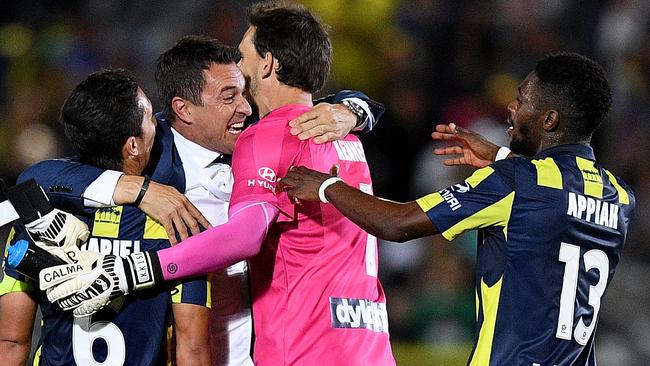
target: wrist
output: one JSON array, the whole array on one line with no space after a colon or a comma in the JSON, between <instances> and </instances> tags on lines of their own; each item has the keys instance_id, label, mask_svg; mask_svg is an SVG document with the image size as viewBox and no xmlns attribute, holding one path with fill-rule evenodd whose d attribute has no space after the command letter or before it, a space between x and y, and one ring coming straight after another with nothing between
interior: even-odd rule
<instances>
[{"instance_id":1,"label":"wrist","mask_svg":"<svg viewBox=\"0 0 650 366\"><path fill-rule=\"evenodd\" d=\"M164 280L157 253L146 251L132 254L123 259L123 261L127 286L129 290L141 290L149 288L164 281Z\"/></svg>"},{"instance_id":2,"label":"wrist","mask_svg":"<svg viewBox=\"0 0 650 366\"><path fill-rule=\"evenodd\" d=\"M122 175L119 179L115 190L113 196L113 200L116 205L129 205L135 203L145 179L145 178L141 176L127 175Z\"/></svg>"},{"instance_id":3,"label":"wrist","mask_svg":"<svg viewBox=\"0 0 650 366\"><path fill-rule=\"evenodd\" d=\"M318 193L319 198L322 203L329 203L329 201L326 196L325 191L328 187L338 182L344 182L342 181L344 180L339 177L334 176L329 178L322 182L319 188Z\"/></svg>"},{"instance_id":4,"label":"wrist","mask_svg":"<svg viewBox=\"0 0 650 366\"><path fill-rule=\"evenodd\" d=\"M367 113L363 108L353 101L349 99L345 99L340 103L343 105L356 117L355 124L352 130L357 131L363 129L367 124Z\"/></svg>"}]
</instances>

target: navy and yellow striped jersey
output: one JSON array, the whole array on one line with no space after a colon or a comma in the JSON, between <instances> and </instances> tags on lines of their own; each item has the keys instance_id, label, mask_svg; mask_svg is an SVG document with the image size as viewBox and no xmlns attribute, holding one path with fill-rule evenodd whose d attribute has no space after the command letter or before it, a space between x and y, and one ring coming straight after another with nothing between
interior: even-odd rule
<instances>
[{"instance_id":1,"label":"navy and yellow striped jersey","mask_svg":"<svg viewBox=\"0 0 650 366\"><path fill-rule=\"evenodd\" d=\"M210 304L209 287L205 278L186 280L175 289L152 289L136 293L112 302L110 306L93 316L74 318L71 312L64 312L57 306L48 302L44 292L34 291L43 316L38 352L34 365L124 365L143 366L166 365L166 328L170 318L171 303L187 303L205 306ZM77 216L88 225L91 232L90 240L82 246L82 250L90 250L122 256L141 251L159 250L170 246L164 227L132 205L97 209L92 216ZM30 290L29 288L6 275L0 286L3 292ZM16 233L21 236L21 230L17 226Z\"/></svg>"},{"instance_id":2,"label":"navy and yellow striped jersey","mask_svg":"<svg viewBox=\"0 0 650 366\"><path fill-rule=\"evenodd\" d=\"M450 240L467 230L479 229L476 270L477 323L476 330L476 343L469 360L469 365L521 365L532 366L595 365L594 336L602 298L618 264L635 202L632 191L618 178L595 162L593 151L588 145L559 145L546 150L531 159L517 158L503 160L477 171L464 182L420 198L417 202L446 239Z\"/></svg>"}]
</instances>

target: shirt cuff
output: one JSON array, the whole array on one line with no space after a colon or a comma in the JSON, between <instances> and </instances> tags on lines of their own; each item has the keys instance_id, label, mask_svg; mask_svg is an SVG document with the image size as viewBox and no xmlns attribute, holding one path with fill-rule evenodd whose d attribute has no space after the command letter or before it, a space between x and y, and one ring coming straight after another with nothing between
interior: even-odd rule
<instances>
[{"instance_id":1,"label":"shirt cuff","mask_svg":"<svg viewBox=\"0 0 650 366\"><path fill-rule=\"evenodd\" d=\"M84 207L97 208L115 206L115 203L113 199L113 195L119 179L124 173L112 170L108 170L104 172L94 181L88 186L82 195L84 199Z\"/></svg>"},{"instance_id":2,"label":"shirt cuff","mask_svg":"<svg viewBox=\"0 0 650 366\"><path fill-rule=\"evenodd\" d=\"M366 119L361 123L355 126L351 131L361 131L367 127L365 126L371 126L370 130L374 124L374 115L371 113L370 108L367 102L359 98L353 98L345 98L342 100L347 100L357 105L364 110L366 115Z\"/></svg>"}]
</instances>

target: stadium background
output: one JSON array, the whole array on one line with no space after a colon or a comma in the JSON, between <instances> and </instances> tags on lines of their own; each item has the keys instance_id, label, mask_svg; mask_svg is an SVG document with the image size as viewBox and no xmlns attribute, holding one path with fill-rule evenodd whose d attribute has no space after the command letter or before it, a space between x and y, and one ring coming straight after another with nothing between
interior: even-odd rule
<instances>
[{"instance_id":1,"label":"stadium background","mask_svg":"<svg viewBox=\"0 0 650 366\"><path fill-rule=\"evenodd\" d=\"M605 127L600 129L594 142L597 158L634 188L638 201L637 214L616 276L604 299L597 338L600 365L650 365L650 245L650 211L645 197L650 189L649 147L650 2L643 0L582 1L578 0L415 0L313 0L304 2L330 26L334 47L334 64L326 92L343 88L356 88L385 103L389 111L375 131L363 138L378 195L398 200L413 199L465 177L469 170L446 167L431 152L434 145L429 137L435 123L451 122L483 132L494 141L506 145L505 106L515 95L517 85L545 52L570 49L594 57L606 67L614 93L614 104ZM69 155L57 118L61 104L74 85L90 73L104 66L125 67L133 70L147 94L157 105L153 69L157 55L183 35L204 33L236 46L245 29L244 10L249 1L182 0L107 1L1 0L0 5L0 176L11 184L22 169L38 160ZM396 356L400 365L464 365L473 339L474 305L473 282L474 238L471 234L450 244L439 238L428 238L406 245L380 243L381 277L388 295L391 330Z\"/></svg>"}]
</instances>

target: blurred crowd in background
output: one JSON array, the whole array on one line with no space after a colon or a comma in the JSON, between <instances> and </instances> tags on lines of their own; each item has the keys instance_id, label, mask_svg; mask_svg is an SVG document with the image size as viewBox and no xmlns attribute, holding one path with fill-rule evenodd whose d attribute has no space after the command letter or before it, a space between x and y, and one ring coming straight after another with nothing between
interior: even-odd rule
<instances>
[{"instance_id":1,"label":"blurred crowd in background","mask_svg":"<svg viewBox=\"0 0 650 366\"><path fill-rule=\"evenodd\" d=\"M599 161L634 187L638 207L618 271L603 301L596 339L600 365L650 365L650 247L645 238L650 238L650 211L646 200L650 187L650 1L644 0L307 0L302 2L316 12L329 27L334 46L334 65L325 93L340 89L359 89L387 105L387 113L375 131L363 137L377 195L398 200L410 200L463 179L472 170L446 167L432 152L435 145L430 137L435 124L452 122L480 132L496 143L507 145L505 105L515 97L518 84L545 53L559 50L576 51L596 59L605 67L615 96L607 123L599 130L593 144ZM158 109L153 73L156 57L184 34L207 34L236 46L246 27L243 11L251 1L219 0L1 0L0 5L0 176L11 185L23 168L42 159L70 155L57 116L65 97L87 74L107 66L130 68ZM387 291L391 333L398 361L405 365L434 364L464 364L474 337L474 278L475 234L470 233L450 244L438 236L406 244L380 243L380 275Z\"/></svg>"}]
</instances>

